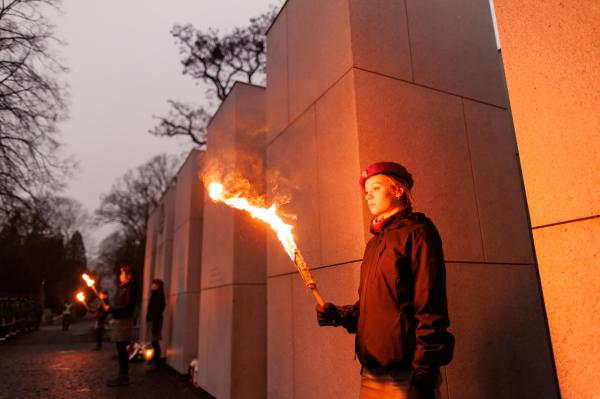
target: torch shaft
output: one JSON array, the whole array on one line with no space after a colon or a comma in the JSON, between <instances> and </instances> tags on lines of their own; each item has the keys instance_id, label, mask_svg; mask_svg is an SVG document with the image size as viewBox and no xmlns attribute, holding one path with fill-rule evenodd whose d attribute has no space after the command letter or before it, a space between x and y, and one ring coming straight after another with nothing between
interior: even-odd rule
<instances>
[{"instance_id":1,"label":"torch shaft","mask_svg":"<svg viewBox=\"0 0 600 399\"><path fill-rule=\"evenodd\" d=\"M294 263L298 269L299 273L305 284L305 286L311 290L318 304L322 306L325 302L317 288L316 283L313 278L307 265L301 253L297 249L294 254Z\"/></svg>"},{"instance_id":2,"label":"torch shaft","mask_svg":"<svg viewBox=\"0 0 600 399\"><path fill-rule=\"evenodd\" d=\"M325 302L316 286L313 288L311 288L312 293L316 300L319 305L322 306L326 303Z\"/></svg>"}]
</instances>

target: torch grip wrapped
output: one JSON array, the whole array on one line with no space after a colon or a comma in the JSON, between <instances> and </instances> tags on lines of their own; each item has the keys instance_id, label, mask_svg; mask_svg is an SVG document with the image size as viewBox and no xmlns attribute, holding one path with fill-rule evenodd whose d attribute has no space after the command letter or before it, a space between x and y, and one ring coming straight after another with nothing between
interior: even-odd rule
<instances>
[{"instance_id":1,"label":"torch grip wrapped","mask_svg":"<svg viewBox=\"0 0 600 399\"><path fill-rule=\"evenodd\" d=\"M305 286L311 290L318 304L322 306L325 302L316 286L316 284L304 259L300 252L297 249L294 254L294 262L305 285Z\"/></svg>"}]
</instances>

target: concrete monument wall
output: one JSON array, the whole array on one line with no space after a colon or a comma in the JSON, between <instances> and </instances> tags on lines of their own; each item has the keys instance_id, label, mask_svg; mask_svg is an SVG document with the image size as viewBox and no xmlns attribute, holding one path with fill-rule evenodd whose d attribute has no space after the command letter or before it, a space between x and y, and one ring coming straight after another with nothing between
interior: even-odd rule
<instances>
[{"instance_id":1,"label":"concrete monument wall","mask_svg":"<svg viewBox=\"0 0 600 399\"><path fill-rule=\"evenodd\" d=\"M545 316L539 287L514 136L488 2L448 2L428 1L288 0L267 35L267 170L288 177L294 200L283 210L297 215L296 236L300 247L326 300L343 305L357 300L358 274L370 218L357 182L361 170L374 161L387 160L403 163L414 175L416 208L432 218L442 235L446 260L451 328L457 339L454 361L443 370L443 397L451 398L557 397ZM339 329L317 327L313 298L308 294L279 243L268 234L267 283L268 341L268 398L311 398L354 397L358 394L360 365L354 359L354 337ZM267 186L267 192L279 187Z\"/></svg>"},{"instance_id":2,"label":"concrete monument wall","mask_svg":"<svg viewBox=\"0 0 600 399\"><path fill-rule=\"evenodd\" d=\"M140 328L139 333L139 340L143 342L146 341L146 333L147 325L146 320L147 304L149 300L150 288L150 283L154 277L154 273L156 260L156 248L157 230L158 208L155 208L150 214L147 222L145 251L144 258L144 272L142 278L142 302L140 306L140 317L139 322Z\"/></svg>"},{"instance_id":3,"label":"concrete monument wall","mask_svg":"<svg viewBox=\"0 0 600 399\"><path fill-rule=\"evenodd\" d=\"M205 391L220 399L235 398L264 398L266 394L266 262L265 226L245 213L211 201L206 193L204 216L204 232L202 244L202 267L198 353L198 374L196 380ZM264 88L237 82L213 118L208 128L208 149L205 155L206 172L222 181L226 177L219 172L231 175L244 176L262 195L264 188L264 155L265 121Z\"/></svg>"},{"instance_id":4,"label":"concrete monument wall","mask_svg":"<svg viewBox=\"0 0 600 399\"><path fill-rule=\"evenodd\" d=\"M151 283L153 279L157 278L164 281L165 295L168 301L170 294L171 269L174 234L175 196L175 187L171 186L163 193L158 206L150 215L147 225L147 235L142 297L142 302L140 306L140 341L149 343L151 339L146 322L147 305L150 297ZM167 358L171 350L171 333L173 326L171 310L169 306L165 309L162 335L162 343L165 348L163 353Z\"/></svg>"},{"instance_id":5,"label":"concrete monument wall","mask_svg":"<svg viewBox=\"0 0 600 399\"><path fill-rule=\"evenodd\" d=\"M515 4L505 0L495 0L495 8L510 100L530 214L533 235L561 395L565 399L598 397L596 382L600 369L600 288L600 247L597 240L600 234L600 122L600 8L597 1L552 1L542 2L527 0Z\"/></svg>"},{"instance_id":6,"label":"concrete monument wall","mask_svg":"<svg viewBox=\"0 0 600 399\"><path fill-rule=\"evenodd\" d=\"M180 373L187 373L190 362L197 356L198 325L202 246L202 217L204 198L204 190L199 181L198 174L202 164L203 153L194 149L188 156L177 174L177 180L175 192L173 248L172 252L169 297L167 303L167 308L170 312L170 342L167 349L167 363Z\"/></svg>"}]
</instances>

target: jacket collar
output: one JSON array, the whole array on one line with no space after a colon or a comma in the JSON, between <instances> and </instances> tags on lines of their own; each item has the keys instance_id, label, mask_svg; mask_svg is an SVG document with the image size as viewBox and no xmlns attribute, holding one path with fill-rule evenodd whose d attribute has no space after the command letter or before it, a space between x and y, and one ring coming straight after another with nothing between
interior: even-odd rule
<instances>
[{"instance_id":1,"label":"jacket collar","mask_svg":"<svg viewBox=\"0 0 600 399\"><path fill-rule=\"evenodd\" d=\"M408 217L412 212L411 208L406 208L383 220L378 222L374 219L371 223L370 228L371 233L375 235L381 234L385 231L391 228L395 228L402 224L404 220L408 218Z\"/></svg>"}]
</instances>

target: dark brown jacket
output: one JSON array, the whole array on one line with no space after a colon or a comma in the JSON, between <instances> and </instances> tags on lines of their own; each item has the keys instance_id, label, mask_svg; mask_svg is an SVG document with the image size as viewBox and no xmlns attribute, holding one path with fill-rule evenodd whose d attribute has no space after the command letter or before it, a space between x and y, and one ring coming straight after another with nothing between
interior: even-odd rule
<instances>
[{"instance_id":1,"label":"dark brown jacket","mask_svg":"<svg viewBox=\"0 0 600 399\"><path fill-rule=\"evenodd\" d=\"M113 314L113 319L124 319L133 317L137 301L137 296L138 292L136 283L132 281L121 285L119 285L112 306L110 306L109 312Z\"/></svg>"},{"instance_id":2,"label":"dark brown jacket","mask_svg":"<svg viewBox=\"0 0 600 399\"><path fill-rule=\"evenodd\" d=\"M449 325L447 306L445 269L441 239L435 226L424 214L404 211L394 215L380 230L370 229L374 236L367 244L361 267L359 291L359 301L354 305L344 307L344 326L351 332L356 332L356 353L362 365L370 369L393 368L402 368L425 372L448 363L453 355L454 337L446 330Z\"/></svg>"},{"instance_id":3,"label":"dark brown jacket","mask_svg":"<svg viewBox=\"0 0 600 399\"><path fill-rule=\"evenodd\" d=\"M166 305L166 301L165 297L163 293L157 290L152 290L150 299L148 304L146 316L146 322L152 322L152 332L160 332L162 327L163 313L165 309Z\"/></svg>"}]
</instances>

